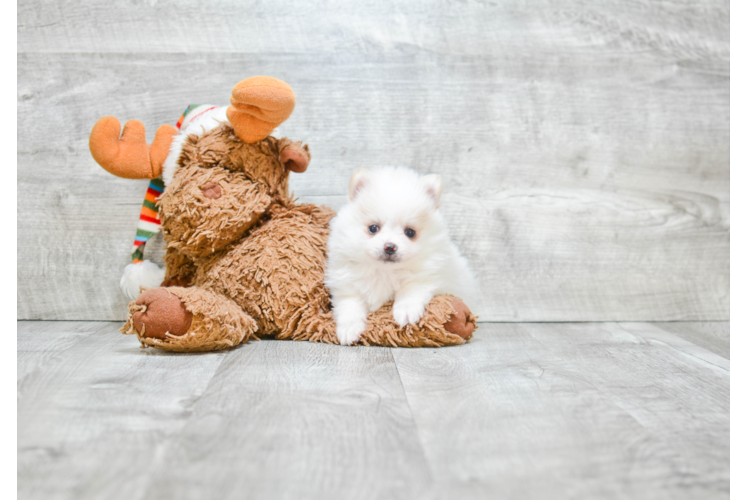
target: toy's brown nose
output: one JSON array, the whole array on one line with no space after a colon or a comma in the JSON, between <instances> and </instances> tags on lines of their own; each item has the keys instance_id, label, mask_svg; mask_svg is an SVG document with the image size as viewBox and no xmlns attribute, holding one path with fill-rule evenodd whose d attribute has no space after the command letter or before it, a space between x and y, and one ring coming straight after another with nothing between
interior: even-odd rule
<instances>
[{"instance_id":1,"label":"toy's brown nose","mask_svg":"<svg viewBox=\"0 0 748 500\"><path fill-rule=\"evenodd\" d=\"M397 246L394 244L389 242L384 244L384 250L387 255L391 255L395 253L397 250Z\"/></svg>"}]
</instances>

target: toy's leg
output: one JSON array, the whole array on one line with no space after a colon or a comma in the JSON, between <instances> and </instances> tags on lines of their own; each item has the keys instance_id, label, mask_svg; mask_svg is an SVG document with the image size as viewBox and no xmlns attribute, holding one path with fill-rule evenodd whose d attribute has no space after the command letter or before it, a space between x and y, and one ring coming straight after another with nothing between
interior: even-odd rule
<instances>
[{"instance_id":1,"label":"toy's leg","mask_svg":"<svg viewBox=\"0 0 748 500\"><path fill-rule=\"evenodd\" d=\"M255 321L230 299L207 290L196 288L169 287L150 289L140 294L136 301L130 303L128 319L121 331L126 334L136 334L142 345L173 351L212 351L234 346L246 341L253 336L257 328Z\"/></svg>"},{"instance_id":2,"label":"toy's leg","mask_svg":"<svg viewBox=\"0 0 748 500\"><path fill-rule=\"evenodd\" d=\"M424 315L417 325L407 325L401 328L395 321L392 314L392 302L387 303L378 310L369 314L366 329L359 340L358 344L399 347L434 347L463 344L471 338L476 325L476 319L461 299L448 295L441 295L433 298L427 307ZM319 308L309 308L301 317L292 333L278 335L277 338L333 343L338 343L335 331L335 324L331 311L324 311Z\"/></svg>"},{"instance_id":3,"label":"toy's leg","mask_svg":"<svg viewBox=\"0 0 748 500\"><path fill-rule=\"evenodd\" d=\"M434 297L427 306L424 315L416 325L408 325L401 327L395 322L392 312L393 303L389 302L376 311L368 315L367 328L360 339L360 344L400 347L434 347L463 344L472 337L473 331L477 328L476 318L462 300L447 294Z\"/></svg>"},{"instance_id":4,"label":"toy's leg","mask_svg":"<svg viewBox=\"0 0 748 500\"><path fill-rule=\"evenodd\" d=\"M168 247L164 256L165 268L165 278L160 287L188 287L193 284L196 272L196 267L193 260L190 257L179 252L173 247Z\"/></svg>"}]
</instances>

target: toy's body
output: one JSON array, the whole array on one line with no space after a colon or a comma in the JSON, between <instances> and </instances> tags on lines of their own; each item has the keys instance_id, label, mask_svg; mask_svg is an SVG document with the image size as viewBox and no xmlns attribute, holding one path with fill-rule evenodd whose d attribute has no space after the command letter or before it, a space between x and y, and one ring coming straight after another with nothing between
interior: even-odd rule
<instances>
[{"instance_id":1,"label":"toy's body","mask_svg":"<svg viewBox=\"0 0 748 500\"><path fill-rule=\"evenodd\" d=\"M256 104L239 104L232 98L234 106L197 109L182 126L182 133L173 132L167 155L162 148L154 155L158 137L150 151L151 172L161 171L167 188L157 202L167 248L165 279L161 287L144 291L130 306L130 315L122 332L136 334L143 345L178 351L204 351L234 346L257 334L283 339L337 342L328 291L323 284L329 221L335 215L331 209L310 204L295 204L288 192L289 171L304 172L311 158L306 145L251 132L255 130L231 115L233 107L249 109ZM361 343L371 345L412 346L438 346L464 343L472 334L475 319L459 299L444 295L433 298L420 324L400 327L393 320L390 303L370 315ZM95 126L90 146L97 161L106 155L93 139L102 142ZM119 147L124 150L128 133L127 124ZM118 166L100 164L124 177ZM161 165L153 166L153 158L163 158ZM255 115L268 115L267 109L260 109Z\"/></svg>"}]
</instances>

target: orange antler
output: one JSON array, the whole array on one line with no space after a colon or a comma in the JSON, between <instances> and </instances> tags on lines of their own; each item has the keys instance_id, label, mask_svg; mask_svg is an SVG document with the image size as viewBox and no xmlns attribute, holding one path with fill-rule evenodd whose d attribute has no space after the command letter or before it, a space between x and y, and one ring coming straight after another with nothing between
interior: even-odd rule
<instances>
[{"instance_id":1,"label":"orange antler","mask_svg":"<svg viewBox=\"0 0 748 500\"><path fill-rule=\"evenodd\" d=\"M273 130L290 116L295 106L295 95L290 86L281 80L265 76L258 76L245 79L239 83L232 89L231 104L227 112L228 119L234 129L234 133L245 142L251 143L259 141L271 134Z\"/></svg>"},{"instance_id":2,"label":"orange antler","mask_svg":"<svg viewBox=\"0 0 748 500\"><path fill-rule=\"evenodd\" d=\"M119 177L134 179L155 178L160 176L163 164L168 154L172 137L178 133L176 129L170 125L163 125L158 128L154 141L150 147L145 141L145 126L139 120L131 120L126 123L120 138L120 123L118 119L112 116L107 116L98 120L91 132L89 140L89 146L92 155L99 165L109 172Z\"/></svg>"}]
</instances>

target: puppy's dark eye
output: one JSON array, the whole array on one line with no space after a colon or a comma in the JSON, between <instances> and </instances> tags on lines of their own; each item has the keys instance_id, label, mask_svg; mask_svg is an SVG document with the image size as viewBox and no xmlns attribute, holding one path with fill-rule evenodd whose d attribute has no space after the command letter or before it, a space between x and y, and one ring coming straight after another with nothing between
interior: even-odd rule
<instances>
[{"instance_id":1,"label":"puppy's dark eye","mask_svg":"<svg viewBox=\"0 0 748 500\"><path fill-rule=\"evenodd\" d=\"M412 239L413 238L414 238L416 234L415 230L414 230L410 228L406 228L404 232L407 237Z\"/></svg>"},{"instance_id":2,"label":"puppy's dark eye","mask_svg":"<svg viewBox=\"0 0 748 500\"><path fill-rule=\"evenodd\" d=\"M378 232L379 230L380 229L378 225L371 225L368 227L368 231L372 234L374 234Z\"/></svg>"}]
</instances>

